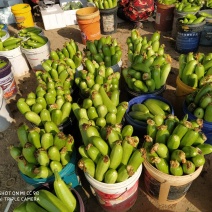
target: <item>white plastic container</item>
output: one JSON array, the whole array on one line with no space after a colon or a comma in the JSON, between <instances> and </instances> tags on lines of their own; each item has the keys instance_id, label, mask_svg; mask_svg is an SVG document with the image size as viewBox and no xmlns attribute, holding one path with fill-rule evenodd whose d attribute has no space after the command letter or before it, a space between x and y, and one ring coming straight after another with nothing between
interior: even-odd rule
<instances>
[{"instance_id":1,"label":"white plastic container","mask_svg":"<svg viewBox=\"0 0 212 212\"><path fill-rule=\"evenodd\" d=\"M41 64L42 61L48 59L50 54L50 43L48 40L47 43L44 45L38 48L32 49L26 49L22 47L21 46L21 51L23 52L27 59L31 67L34 71L37 70L43 70L43 68Z\"/></svg>"},{"instance_id":2,"label":"white plastic container","mask_svg":"<svg viewBox=\"0 0 212 212\"><path fill-rule=\"evenodd\" d=\"M13 122L13 118L12 117L9 109L7 103L6 105L6 101L3 96L3 91L1 87L0 88L0 132L2 132L6 130L11 124Z\"/></svg>"},{"instance_id":3,"label":"white plastic container","mask_svg":"<svg viewBox=\"0 0 212 212\"><path fill-rule=\"evenodd\" d=\"M26 59L24 55L21 51L21 50L20 46L12 50L6 51L0 51L0 56L4 56L4 57L8 58L11 63L12 67L12 70L14 77L20 77L26 75L29 71L29 67Z\"/></svg>"},{"instance_id":4,"label":"white plastic container","mask_svg":"<svg viewBox=\"0 0 212 212\"><path fill-rule=\"evenodd\" d=\"M45 9L41 7L40 8L42 18L45 30L49 30L54 29L66 27L66 24L64 20L64 12L61 8L59 4L55 4Z\"/></svg>"},{"instance_id":5,"label":"white plastic container","mask_svg":"<svg viewBox=\"0 0 212 212\"><path fill-rule=\"evenodd\" d=\"M126 180L122 182L119 183L109 184L98 181L89 175L89 174L85 173L85 176L94 191L98 201L102 208L106 211L126 211L132 207L135 202L137 198L137 193L139 181L139 178L141 174L142 170L142 165L140 165L140 166L136 172L130 177Z\"/></svg>"}]
</instances>

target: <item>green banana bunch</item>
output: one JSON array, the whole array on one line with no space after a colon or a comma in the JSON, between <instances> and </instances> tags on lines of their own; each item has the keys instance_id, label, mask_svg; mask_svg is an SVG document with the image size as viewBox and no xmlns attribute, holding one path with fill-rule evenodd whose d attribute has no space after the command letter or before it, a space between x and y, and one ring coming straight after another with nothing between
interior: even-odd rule
<instances>
[{"instance_id":1,"label":"green banana bunch","mask_svg":"<svg viewBox=\"0 0 212 212\"><path fill-rule=\"evenodd\" d=\"M205 2L205 6L208 8L212 8L212 1L210 0L206 0Z\"/></svg>"},{"instance_id":2,"label":"green banana bunch","mask_svg":"<svg viewBox=\"0 0 212 212\"><path fill-rule=\"evenodd\" d=\"M144 161L146 157L146 152L144 148L137 148L139 143L139 138L136 136L132 136L132 125L128 125L118 131L113 128L108 129L108 138L103 139L102 135L91 136L97 130L96 126L89 126L89 133L86 133L83 129L82 134L88 138L89 143L85 145L81 145L78 150L82 158L78 162L78 167L86 173L98 181L103 182L108 184L112 184L122 182L126 180L135 174L135 172L140 171L140 166ZM118 133L125 136L117 140L118 136ZM82 126L85 127L85 125Z\"/></svg>"},{"instance_id":3,"label":"green banana bunch","mask_svg":"<svg viewBox=\"0 0 212 212\"><path fill-rule=\"evenodd\" d=\"M95 90L99 90L100 86L104 85L107 92L111 92L119 89L120 72L114 72L112 68L111 67L107 67L103 64L99 65L96 61L92 61L86 58L83 62L84 70L82 70L78 71L76 76L75 79L75 83L80 90L81 94L85 97L89 96L91 91Z\"/></svg>"},{"instance_id":4,"label":"green banana bunch","mask_svg":"<svg viewBox=\"0 0 212 212\"><path fill-rule=\"evenodd\" d=\"M130 120L134 120L137 124L138 123L145 125L148 119L152 119L155 122L156 126L159 126L163 124L164 122L165 117L169 114L173 112L171 107L167 101L166 103L164 99L160 99L148 98L142 102L138 102L133 104L129 109L126 114L126 118Z\"/></svg>"},{"instance_id":5,"label":"green banana bunch","mask_svg":"<svg viewBox=\"0 0 212 212\"><path fill-rule=\"evenodd\" d=\"M205 54L200 52L195 54L191 52L186 55L187 54L181 54L179 57L179 77L183 83L195 89L200 88L206 84L212 82L212 63L210 59L212 55L211 53Z\"/></svg>"},{"instance_id":6,"label":"green banana bunch","mask_svg":"<svg viewBox=\"0 0 212 212\"><path fill-rule=\"evenodd\" d=\"M74 142L74 138L70 134L66 136L63 132L59 131L59 128L52 122L46 122L44 129L38 128L39 127L29 128L25 123L18 128L17 133L20 144L19 146L10 146L10 154L13 159L18 163L18 167L22 174L26 175L27 177L39 179L40 178L47 178L53 175L54 170L57 169L59 173L65 165L69 163L73 153Z\"/></svg>"},{"instance_id":7,"label":"green banana bunch","mask_svg":"<svg viewBox=\"0 0 212 212\"><path fill-rule=\"evenodd\" d=\"M82 60L82 53L78 49L78 47L72 39L70 42L65 43L63 49L55 51L51 50L49 59L42 62L43 71L38 71L35 73L38 84L36 88L35 92L30 92L26 98L20 98L17 102L17 106L19 110L25 117L29 121L37 126L43 126L46 121L50 121L55 122L56 126L60 126L66 122L69 118L71 112L72 104L72 97L71 92L73 88L76 71L76 68L81 64ZM64 56L62 58L60 54Z\"/></svg>"},{"instance_id":8,"label":"green banana bunch","mask_svg":"<svg viewBox=\"0 0 212 212\"><path fill-rule=\"evenodd\" d=\"M95 4L96 7L100 9L110 9L116 7L117 7L117 0L88 0L88 2L90 2L94 4Z\"/></svg>"},{"instance_id":9,"label":"green banana bunch","mask_svg":"<svg viewBox=\"0 0 212 212\"><path fill-rule=\"evenodd\" d=\"M187 14L186 16L179 20L180 23L187 24L199 24L203 22L204 22L204 21L206 17L201 15L199 16L197 16L193 14Z\"/></svg>"},{"instance_id":10,"label":"green banana bunch","mask_svg":"<svg viewBox=\"0 0 212 212\"><path fill-rule=\"evenodd\" d=\"M121 60L122 54L121 48L116 39L114 39L110 36L105 36L107 37L101 37L100 40L91 41L87 41L86 43L86 47L84 50L85 55L88 59L96 61L98 64L105 63L103 64L107 67L110 67L116 64Z\"/></svg>"},{"instance_id":11,"label":"green banana bunch","mask_svg":"<svg viewBox=\"0 0 212 212\"><path fill-rule=\"evenodd\" d=\"M190 112L196 117L204 120L210 122L212 121L211 116L211 115L212 99L211 92L212 94L212 85L211 83L207 83L198 90L186 96L186 106L189 112Z\"/></svg>"},{"instance_id":12,"label":"green banana bunch","mask_svg":"<svg viewBox=\"0 0 212 212\"><path fill-rule=\"evenodd\" d=\"M150 121L147 122L147 135L145 136L144 147L147 153L147 161L160 171L164 173L176 176L188 175L194 173L197 169L205 164L205 155L212 153L212 145L205 143L207 139L204 134L201 130L202 126L200 123L199 119L188 121L188 115L185 115L182 120L177 120L174 116L170 117L167 117L162 125L158 127L156 127L154 122Z\"/></svg>"},{"instance_id":13,"label":"green banana bunch","mask_svg":"<svg viewBox=\"0 0 212 212\"><path fill-rule=\"evenodd\" d=\"M182 12L191 12L195 13L199 11L201 8L202 7L203 7L204 2L201 0L191 1L193 0L183 0L183 1L175 3L175 7L177 11Z\"/></svg>"},{"instance_id":14,"label":"green banana bunch","mask_svg":"<svg viewBox=\"0 0 212 212\"><path fill-rule=\"evenodd\" d=\"M160 32L154 32L149 41L146 36L142 37L136 29L131 31L131 36L127 37L128 53L128 59L130 63L128 68L123 69L122 74L127 85L130 90L140 93L153 92L159 89L165 85L168 75L171 69L171 59L170 55L164 53L164 45L160 43Z\"/></svg>"}]
</instances>

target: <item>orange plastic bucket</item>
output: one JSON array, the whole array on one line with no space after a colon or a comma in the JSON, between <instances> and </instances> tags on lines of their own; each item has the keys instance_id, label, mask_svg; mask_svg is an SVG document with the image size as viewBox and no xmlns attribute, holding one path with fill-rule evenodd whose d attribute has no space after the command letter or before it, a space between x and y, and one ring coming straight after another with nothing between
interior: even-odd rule
<instances>
[{"instance_id":1,"label":"orange plastic bucket","mask_svg":"<svg viewBox=\"0 0 212 212\"><path fill-rule=\"evenodd\" d=\"M94 40L98 40L101 38L100 21L100 16L99 9L95 7L85 7L87 8L78 9L76 13L77 20L79 27L81 31L81 35L83 44L86 44L86 41L89 40L93 41Z\"/></svg>"},{"instance_id":2,"label":"orange plastic bucket","mask_svg":"<svg viewBox=\"0 0 212 212\"><path fill-rule=\"evenodd\" d=\"M191 93L197 89L190 87L192 86L189 86L182 82L178 74L176 81L177 86L176 89L176 96L185 96Z\"/></svg>"},{"instance_id":3,"label":"orange plastic bucket","mask_svg":"<svg viewBox=\"0 0 212 212\"><path fill-rule=\"evenodd\" d=\"M15 17L16 21L16 22L18 29L27 28L25 27L30 27L34 26L34 23L31 11L31 8L29 4L15 4L15 5L11 7L11 10Z\"/></svg>"}]
</instances>

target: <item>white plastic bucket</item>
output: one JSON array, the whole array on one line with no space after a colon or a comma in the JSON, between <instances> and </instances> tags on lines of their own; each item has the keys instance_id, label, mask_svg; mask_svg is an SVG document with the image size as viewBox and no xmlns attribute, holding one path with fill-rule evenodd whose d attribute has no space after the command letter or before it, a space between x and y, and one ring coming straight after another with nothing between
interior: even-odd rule
<instances>
[{"instance_id":1,"label":"white plastic bucket","mask_svg":"<svg viewBox=\"0 0 212 212\"><path fill-rule=\"evenodd\" d=\"M11 63L12 67L12 70L14 77L19 77L23 76L29 72L29 67L26 59L24 55L21 51L20 46L12 50L6 51L0 51L0 56L4 56L4 57L8 58Z\"/></svg>"},{"instance_id":2,"label":"white plastic bucket","mask_svg":"<svg viewBox=\"0 0 212 212\"><path fill-rule=\"evenodd\" d=\"M142 170L142 165L140 165L140 166L133 176L132 176L128 179L122 182L113 184L109 184L97 181L92 177L89 174L85 173L85 176L94 191L98 201L103 209L106 211L126 211L130 209L134 204L136 201L138 192L139 178L141 174Z\"/></svg>"},{"instance_id":3,"label":"white plastic bucket","mask_svg":"<svg viewBox=\"0 0 212 212\"><path fill-rule=\"evenodd\" d=\"M27 59L31 67L34 71L37 70L43 70L43 68L41 64L42 61L48 59L50 54L50 44L49 40L46 44L38 48L32 49L26 49L22 47L21 46L21 51L23 52Z\"/></svg>"},{"instance_id":4,"label":"white plastic bucket","mask_svg":"<svg viewBox=\"0 0 212 212\"><path fill-rule=\"evenodd\" d=\"M7 104L6 105L6 101L3 96L3 91L1 87L0 88L0 132L2 132L6 130L10 125L12 123L13 119L11 115L10 111Z\"/></svg>"}]
</instances>

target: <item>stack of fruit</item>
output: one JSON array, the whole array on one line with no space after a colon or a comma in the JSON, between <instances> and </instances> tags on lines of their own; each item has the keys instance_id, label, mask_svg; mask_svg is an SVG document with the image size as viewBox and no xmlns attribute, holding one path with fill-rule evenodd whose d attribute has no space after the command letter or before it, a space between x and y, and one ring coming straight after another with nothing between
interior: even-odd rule
<instances>
[{"instance_id":1,"label":"stack of fruit","mask_svg":"<svg viewBox=\"0 0 212 212\"><path fill-rule=\"evenodd\" d=\"M128 68L123 69L122 73L125 81L129 89L136 92L140 93L153 92L159 89L165 85L168 76L171 69L171 59L170 55L164 53L164 45L160 43L160 32L155 32L149 40L145 37L140 36L139 32L135 29L131 31L131 36L127 38L128 52L128 58L130 63Z\"/></svg>"},{"instance_id":2,"label":"stack of fruit","mask_svg":"<svg viewBox=\"0 0 212 212\"><path fill-rule=\"evenodd\" d=\"M110 9L116 7L117 7L117 0L88 0L88 2L93 3L95 6L96 7L100 9Z\"/></svg>"},{"instance_id":3,"label":"stack of fruit","mask_svg":"<svg viewBox=\"0 0 212 212\"><path fill-rule=\"evenodd\" d=\"M70 39L70 41L65 43L62 49L53 50L50 52L50 56L49 59L53 60L54 63L53 63L49 66L53 65L53 67L45 66L49 64L42 63L44 69L47 71L52 68L57 69L59 64L62 64L70 66L70 68L74 69L78 68L81 64L82 60L82 53L79 49L76 43L73 39Z\"/></svg>"},{"instance_id":4,"label":"stack of fruit","mask_svg":"<svg viewBox=\"0 0 212 212\"><path fill-rule=\"evenodd\" d=\"M93 90L99 90L99 88L103 85L106 91L108 92L112 92L118 89L119 89L120 72L114 72L112 68L111 67L107 67L103 64L98 64L97 62L89 60L88 58L85 58L83 62L84 69L78 71L76 76L75 79L75 83L80 90L81 95L85 97L89 96Z\"/></svg>"},{"instance_id":5,"label":"stack of fruit","mask_svg":"<svg viewBox=\"0 0 212 212\"><path fill-rule=\"evenodd\" d=\"M212 122L212 95L211 97L212 91L212 83L208 83L200 88L201 89L197 90L190 94L186 96L185 101L185 106L189 112L193 114L196 118L203 119L203 120L208 122Z\"/></svg>"},{"instance_id":6,"label":"stack of fruit","mask_svg":"<svg viewBox=\"0 0 212 212\"><path fill-rule=\"evenodd\" d=\"M147 131L147 135L145 137L145 141L143 146L147 152L147 161L163 173L170 174L175 176L179 176L191 174L199 167L204 165L205 161L205 155L212 153L212 145L205 143L206 139L205 135L201 130L202 126L201 124L202 122L198 120L188 121L188 117L187 115L181 120L176 119L178 118L166 119L164 125L156 126L153 120L148 121Z\"/></svg>"},{"instance_id":7,"label":"stack of fruit","mask_svg":"<svg viewBox=\"0 0 212 212\"><path fill-rule=\"evenodd\" d=\"M100 86L99 90L94 90L90 93L89 97L84 99L81 108L79 104L74 102L72 105L72 109L79 123L84 122L92 121L94 125L95 125L101 128L106 126L107 125L112 125L121 124L123 120L123 118L128 107L128 102L119 102L119 95L120 91L116 90L112 91L110 97L108 96L106 91L104 87Z\"/></svg>"},{"instance_id":8,"label":"stack of fruit","mask_svg":"<svg viewBox=\"0 0 212 212\"><path fill-rule=\"evenodd\" d=\"M59 172L70 162L72 155L74 144L74 138L70 134L66 135L59 131L58 127L51 121L46 121L43 129L36 127L31 129L25 124L23 124L18 128L17 133L20 144L19 146L10 146L10 154L17 162L19 170L25 175L31 178L39 179L46 178L52 176L55 169Z\"/></svg>"},{"instance_id":9,"label":"stack of fruit","mask_svg":"<svg viewBox=\"0 0 212 212\"><path fill-rule=\"evenodd\" d=\"M0 39L0 51L7 51L12 50L20 46L21 44L22 38L17 38L13 36L10 36L10 37L3 41L3 43Z\"/></svg>"},{"instance_id":10,"label":"stack of fruit","mask_svg":"<svg viewBox=\"0 0 212 212\"><path fill-rule=\"evenodd\" d=\"M181 54L179 57L179 77L183 83L191 87L196 88L200 88L204 85L210 82L212 82L212 60L211 62L212 54L210 53L206 54L202 53L198 53L194 54L195 53L191 52L187 54Z\"/></svg>"},{"instance_id":11,"label":"stack of fruit","mask_svg":"<svg viewBox=\"0 0 212 212\"><path fill-rule=\"evenodd\" d=\"M135 103L131 105L131 101L129 103L130 106L125 115L127 121L131 124L135 123L143 126L145 125L146 127L147 120L151 118L155 122L157 126L161 125L164 123L164 119L168 116L173 112L172 108L169 103L164 100L166 99L155 97L150 97L148 98L143 98L143 100L139 101L135 101L135 99L132 99L132 103L133 101ZM136 97L137 100L139 100L139 97Z\"/></svg>"},{"instance_id":12,"label":"stack of fruit","mask_svg":"<svg viewBox=\"0 0 212 212\"><path fill-rule=\"evenodd\" d=\"M27 39L22 41L21 43L21 47L25 49L34 49L39 48L43 46L48 42L48 38L44 36L37 34L34 32L27 32Z\"/></svg>"},{"instance_id":13,"label":"stack of fruit","mask_svg":"<svg viewBox=\"0 0 212 212\"><path fill-rule=\"evenodd\" d=\"M18 31L18 36L24 38L30 37L29 36L28 31L29 33L32 32L38 35L42 33L42 29L37 27L29 27L22 29Z\"/></svg>"},{"instance_id":14,"label":"stack of fruit","mask_svg":"<svg viewBox=\"0 0 212 212\"><path fill-rule=\"evenodd\" d=\"M76 58L77 64L70 58L60 59L58 56L58 60L56 60L58 55L55 51L51 51L50 59L43 61L42 64L44 71L37 71L36 74L38 85L35 92L30 92L27 96L27 98L20 98L17 102L17 106L19 110L25 117L29 121L34 124L38 126L43 126L46 121L52 121L58 126L64 124L69 118L71 111L71 106L72 98L71 94L74 82L75 77L76 67L80 64L82 59L80 51L76 50L78 51L74 51ZM75 46L75 49L77 49L76 43L73 44L73 40L66 44L65 48L71 44Z\"/></svg>"},{"instance_id":15,"label":"stack of fruit","mask_svg":"<svg viewBox=\"0 0 212 212\"><path fill-rule=\"evenodd\" d=\"M110 184L115 183L122 182L126 180L134 174L143 162L145 160L146 152L144 148L137 148L139 144L139 138L136 136L132 136L133 131L133 127L130 125L126 125L123 129L119 128L109 127L99 133L97 127L87 124L83 124L83 136L87 141L85 144L79 147L79 152L82 157L78 162L78 167L98 181Z\"/></svg>"},{"instance_id":16,"label":"stack of fruit","mask_svg":"<svg viewBox=\"0 0 212 212\"><path fill-rule=\"evenodd\" d=\"M183 1L175 3L175 7L178 12L183 12L187 13L192 12L196 13L197 12L200 10L204 3L204 1L200 0L183 0Z\"/></svg>"},{"instance_id":17,"label":"stack of fruit","mask_svg":"<svg viewBox=\"0 0 212 212\"><path fill-rule=\"evenodd\" d=\"M192 14L187 14L186 16L180 19L179 18L179 23L186 24L193 24L191 25L195 24L198 24L203 23L206 17L201 15L199 16Z\"/></svg>"},{"instance_id":18,"label":"stack of fruit","mask_svg":"<svg viewBox=\"0 0 212 212\"><path fill-rule=\"evenodd\" d=\"M104 64L106 67L110 67L116 64L121 60L122 54L121 48L116 39L114 39L110 36L105 36L107 37L101 37L99 40L89 41L86 42L86 48L84 49L85 57L89 58L88 59L96 61L99 65L100 64L104 62Z\"/></svg>"}]
</instances>

